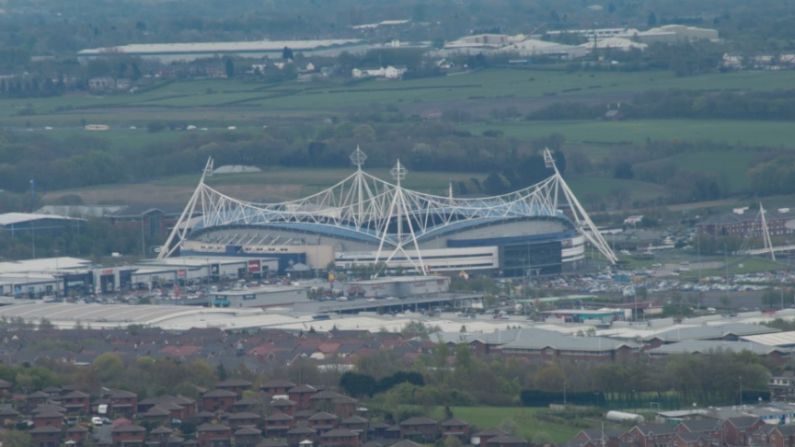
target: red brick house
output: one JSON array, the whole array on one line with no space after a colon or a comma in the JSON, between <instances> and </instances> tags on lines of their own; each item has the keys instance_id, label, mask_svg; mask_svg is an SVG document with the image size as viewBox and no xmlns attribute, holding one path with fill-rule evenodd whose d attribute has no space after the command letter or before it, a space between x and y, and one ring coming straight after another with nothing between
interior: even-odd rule
<instances>
[{"instance_id":1,"label":"red brick house","mask_svg":"<svg viewBox=\"0 0 795 447\"><path fill-rule=\"evenodd\" d=\"M335 398L332 401L333 412L341 418L344 418L352 416L356 413L356 411L358 404L357 400L347 396L340 395Z\"/></svg>"},{"instance_id":2,"label":"red brick house","mask_svg":"<svg viewBox=\"0 0 795 447\"><path fill-rule=\"evenodd\" d=\"M468 442L469 440L471 429L470 425L466 422L456 418L452 418L444 421L440 424L442 435L444 437L452 436L460 439L461 441Z\"/></svg>"},{"instance_id":3,"label":"red brick house","mask_svg":"<svg viewBox=\"0 0 795 447\"><path fill-rule=\"evenodd\" d=\"M707 447L711 445L711 439L708 437L698 433L690 432L684 431L686 432L677 432L674 436L672 443L673 447Z\"/></svg>"},{"instance_id":4,"label":"red brick house","mask_svg":"<svg viewBox=\"0 0 795 447\"><path fill-rule=\"evenodd\" d=\"M360 416L354 415L341 420L338 427L355 431L362 432L366 432L369 424L369 422L367 419Z\"/></svg>"},{"instance_id":5,"label":"red brick house","mask_svg":"<svg viewBox=\"0 0 795 447\"><path fill-rule=\"evenodd\" d=\"M82 446L85 442L89 434L89 430L87 428L77 425L79 426L70 427L66 432L66 440L73 442L75 446Z\"/></svg>"},{"instance_id":6,"label":"red brick house","mask_svg":"<svg viewBox=\"0 0 795 447\"><path fill-rule=\"evenodd\" d=\"M795 447L795 425L775 426L770 432L768 438L769 447Z\"/></svg>"},{"instance_id":7,"label":"red brick house","mask_svg":"<svg viewBox=\"0 0 795 447\"><path fill-rule=\"evenodd\" d=\"M300 443L305 440L309 440L313 441L316 437L316 431L308 426L299 426L291 429L287 431L286 436L287 443L289 447L294 447L299 446Z\"/></svg>"},{"instance_id":8,"label":"red brick house","mask_svg":"<svg viewBox=\"0 0 795 447\"><path fill-rule=\"evenodd\" d=\"M57 447L60 445L61 437L61 429L51 426L41 426L28 431L32 439L34 447Z\"/></svg>"},{"instance_id":9,"label":"red brick house","mask_svg":"<svg viewBox=\"0 0 795 447\"><path fill-rule=\"evenodd\" d=\"M266 435L270 437L276 436L280 437L283 436L293 427L294 421L293 417L284 413L277 412L264 417L265 431Z\"/></svg>"},{"instance_id":10,"label":"red brick house","mask_svg":"<svg viewBox=\"0 0 795 447\"><path fill-rule=\"evenodd\" d=\"M675 434L675 426L668 424L654 424L651 423L635 425L620 436L621 442L628 444L634 447L652 447L671 446L673 442L673 438Z\"/></svg>"},{"instance_id":11,"label":"red brick house","mask_svg":"<svg viewBox=\"0 0 795 447\"><path fill-rule=\"evenodd\" d=\"M296 409L301 410L305 410L311 408L311 398L318 390L310 385L303 384L292 388L288 392L289 399L296 403Z\"/></svg>"},{"instance_id":12,"label":"red brick house","mask_svg":"<svg viewBox=\"0 0 795 447\"><path fill-rule=\"evenodd\" d=\"M507 434L500 430L494 429L488 429L476 433L472 436L471 440L471 444L481 447L485 447L489 439L494 437L501 436Z\"/></svg>"},{"instance_id":13,"label":"red brick house","mask_svg":"<svg viewBox=\"0 0 795 447\"><path fill-rule=\"evenodd\" d=\"M361 441L358 433L348 429L341 428L337 428L328 431L320 435L319 447L359 447Z\"/></svg>"},{"instance_id":14,"label":"red brick house","mask_svg":"<svg viewBox=\"0 0 795 447\"><path fill-rule=\"evenodd\" d=\"M235 392L227 390L216 389L206 393L201 397L200 404L202 410L212 412L228 410L234 403L237 399L237 395Z\"/></svg>"},{"instance_id":15,"label":"red brick house","mask_svg":"<svg viewBox=\"0 0 795 447\"><path fill-rule=\"evenodd\" d=\"M241 427L234 432L234 443L235 447L256 447L262 439L262 432L254 427L248 426L246 427Z\"/></svg>"},{"instance_id":16,"label":"red brick house","mask_svg":"<svg viewBox=\"0 0 795 447\"><path fill-rule=\"evenodd\" d=\"M244 426L259 426L261 418L258 414L250 412L240 412L238 413L232 413L227 416L227 423L230 425L231 429L235 430Z\"/></svg>"},{"instance_id":17,"label":"red brick house","mask_svg":"<svg viewBox=\"0 0 795 447\"><path fill-rule=\"evenodd\" d=\"M296 403L291 400L287 399L276 399L271 401L269 405L273 410L287 414L293 416L295 411Z\"/></svg>"},{"instance_id":18,"label":"red brick house","mask_svg":"<svg viewBox=\"0 0 795 447\"><path fill-rule=\"evenodd\" d=\"M44 411L33 416L34 427L38 428L45 427L52 427L56 428L60 430L63 426L64 422L64 415L60 413L52 411Z\"/></svg>"},{"instance_id":19,"label":"red brick house","mask_svg":"<svg viewBox=\"0 0 795 447\"><path fill-rule=\"evenodd\" d=\"M114 427L111 431L112 444L115 446L122 446L126 447L133 446L143 446L146 436L146 428L136 425L122 425Z\"/></svg>"},{"instance_id":20,"label":"red brick house","mask_svg":"<svg viewBox=\"0 0 795 447\"><path fill-rule=\"evenodd\" d=\"M149 433L149 441L156 442L160 443L161 447L167 445L169 438L173 435L173 430L166 427L161 426L154 429Z\"/></svg>"},{"instance_id":21,"label":"red brick house","mask_svg":"<svg viewBox=\"0 0 795 447\"><path fill-rule=\"evenodd\" d=\"M224 447L232 445L232 431L228 426L221 424L214 424L209 423L200 425L197 429L197 447Z\"/></svg>"},{"instance_id":22,"label":"red brick house","mask_svg":"<svg viewBox=\"0 0 795 447\"><path fill-rule=\"evenodd\" d=\"M489 439L486 444L487 447L528 447L528 442L524 439L515 436L509 435L501 435Z\"/></svg>"},{"instance_id":23,"label":"red brick house","mask_svg":"<svg viewBox=\"0 0 795 447\"><path fill-rule=\"evenodd\" d=\"M418 442L431 442L437 439L439 435L439 425L437 421L433 419L425 417L413 417L400 422L400 437L404 439L409 439Z\"/></svg>"},{"instance_id":24,"label":"red brick house","mask_svg":"<svg viewBox=\"0 0 795 447\"><path fill-rule=\"evenodd\" d=\"M601 430L590 429L588 430L582 430L575 436L574 440L579 443L589 443L600 446L604 443L605 447L619 447L620 441L619 434L612 432L605 432Z\"/></svg>"},{"instance_id":25,"label":"red brick house","mask_svg":"<svg viewBox=\"0 0 795 447\"><path fill-rule=\"evenodd\" d=\"M90 409L90 396L86 393L76 390L66 394L61 397L61 404L66 408L68 413L88 414Z\"/></svg>"},{"instance_id":26,"label":"red brick house","mask_svg":"<svg viewBox=\"0 0 795 447\"><path fill-rule=\"evenodd\" d=\"M260 386L260 390L268 396L272 397L275 395L288 395L289 390L297 386L295 384L287 380L274 379L269 381L265 383Z\"/></svg>"},{"instance_id":27,"label":"red brick house","mask_svg":"<svg viewBox=\"0 0 795 447\"><path fill-rule=\"evenodd\" d=\"M229 379L216 384L216 389L228 390L234 392L239 396L241 396L243 392L250 389L252 385L250 381L239 379Z\"/></svg>"},{"instance_id":28,"label":"red brick house","mask_svg":"<svg viewBox=\"0 0 795 447\"><path fill-rule=\"evenodd\" d=\"M321 434L326 431L330 430L336 427L338 419L336 415L326 412L319 412L312 415L308 420L309 426L316 431Z\"/></svg>"},{"instance_id":29,"label":"red brick house","mask_svg":"<svg viewBox=\"0 0 795 447\"><path fill-rule=\"evenodd\" d=\"M760 418L749 416L740 416L726 419L721 426L721 441L726 444L738 446L745 446L749 445L752 436L755 431L765 424Z\"/></svg>"},{"instance_id":30,"label":"red brick house","mask_svg":"<svg viewBox=\"0 0 795 447\"><path fill-rule=\"evenodd\" d=\"M133 417L137 412L137 405L138 401L137 394L123 390L114 390L109 393L108 397L109 409L115 417L122 416Z\"/></svg>"}]
</instances>

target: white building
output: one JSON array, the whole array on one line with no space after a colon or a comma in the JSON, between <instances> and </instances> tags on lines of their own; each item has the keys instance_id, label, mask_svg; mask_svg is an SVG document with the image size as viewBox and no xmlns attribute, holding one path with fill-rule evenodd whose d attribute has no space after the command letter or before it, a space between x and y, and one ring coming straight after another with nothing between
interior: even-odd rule
<instances>
[{"instance_id":1,"label":"white building","mask_svg":"<svg viewBox=\"0 0 795 447\"><path fill-rule=\"evenodd\" d=\"M382 67L375 69L364 69L354 68L352 71L352 76L357 79L370 78L396 79L401 79L407 70L406 68L397 68L391 65L386 67Z\"/></svg>"}]
</instances>

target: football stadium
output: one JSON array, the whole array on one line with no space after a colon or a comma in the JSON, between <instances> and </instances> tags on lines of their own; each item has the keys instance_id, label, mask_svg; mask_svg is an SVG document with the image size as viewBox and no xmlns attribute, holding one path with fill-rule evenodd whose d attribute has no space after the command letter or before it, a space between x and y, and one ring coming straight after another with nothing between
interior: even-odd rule
<instances>
[{"instance_id":1,"label":"football stadium","mask_svg":"<svg viewBox=\"0 0 795 447\"><path fill-rule=\"evenodd\" d=\"M277 259L280 272L335 269L374 268L378 271L414 271L421 274L433 272L487 272L502 276L517 276L555 274L576 269L585 261L587 243L592 245L608 262L615 263L616 257L559 172L550 151L544 151L544 159L552 175L536 184L507 194L487 197L461 197L434 195L408 189L401 185L408 171L398 161L391 171L392 182L370 175L363 168L366 156L358 147L351 155L354 172L329 188L304 198L276 203L254 203L233 198L205 183L214 163L209 160L196 188L159 254L161 258L180 255L207 256L258 256Z\"/></svg>"}]
</instances>

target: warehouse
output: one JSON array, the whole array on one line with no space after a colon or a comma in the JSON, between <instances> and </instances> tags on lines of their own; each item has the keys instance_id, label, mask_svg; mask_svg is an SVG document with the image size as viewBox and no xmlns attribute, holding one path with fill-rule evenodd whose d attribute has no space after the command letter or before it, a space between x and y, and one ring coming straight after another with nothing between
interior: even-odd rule
<instances>
[{"instance_id":1,"label":"warehouse","mask_svg":"<svg viewBox=\"0 0 795 447\"><path fill-rule=\"evenodd\" d=\"M289 306L298 303L309 302L307 287L287 286L263 286L261 287L238 290L221 291L213 294L209 304L214 307L231 308L257 307L262 308L280 306Z\"/></svg>"},{"instance_id":2,"label":"warehouse","mask_svg":"<svg viewBox=\"0 0 795 447\"><path fill-rule=\"evenodd\" d=\"M383 298L392 297L401 298L419 295L435 294L442 293L449 291L450 282L450 278L445 276L404 276L402 277L385 277L371 280L355 281L349 282L346 292L349 296L355 297L374 298Z\"/></svg>"}]
</instances>

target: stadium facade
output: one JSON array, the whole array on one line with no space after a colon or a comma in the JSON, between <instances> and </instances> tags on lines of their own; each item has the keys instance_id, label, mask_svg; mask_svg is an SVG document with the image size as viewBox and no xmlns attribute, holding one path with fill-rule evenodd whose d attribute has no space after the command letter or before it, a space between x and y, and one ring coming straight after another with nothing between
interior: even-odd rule
<instances>
[{"instance_id":1,"label":"stadium facade","mask_svg":"<svg viewBox=\"0 0 795 447\"><path fill-rule=\"evenodd\" d=\"M398 161L391 171L394 183L370 175L363 168L366 155L358 147L351 157L356 170L335 185L305 198L277 203L254 203L235 199L209 186L205 181L213 167L210 159L192 196L159 254L160 258L178 255L199 255L260 256L278 259L280 272L296 268L324 269L332 263L339 269L376 266L383 270L414 270L419 273L438 272L487 271L506 276L550 274L576 269L585 258L586 243L590 243L612 264L616 257L558 171L550 152L545 150L545 160L552 173L550 177L532 186L505 195L471 198L433 195L411 190L401 186L407 170Z\"/></svg>"}]
</instances>

